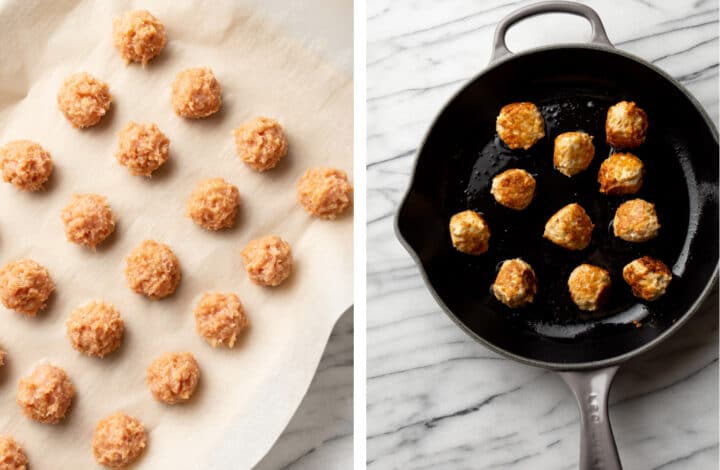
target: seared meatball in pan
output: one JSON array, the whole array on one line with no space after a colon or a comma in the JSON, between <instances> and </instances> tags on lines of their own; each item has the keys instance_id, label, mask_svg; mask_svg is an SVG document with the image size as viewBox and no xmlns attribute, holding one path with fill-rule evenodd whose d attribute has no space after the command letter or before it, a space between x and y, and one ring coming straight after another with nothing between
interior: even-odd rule
<instances>
[{"instance_id":1,"label":"seared meatball in pan","mask_svg":"<svg viewBox=\"0 0 720 470\"><path fill-rule=\"evenodd\" d=\"M515 168L507 170L495 176L492 181L491 193L499 204L514 210L523 210L530 204L534 196L536 185L535 179L531 174L524 170Z\"/></svg>"},{"instance_id":2,"label":"seared meatball in pan","mask_svg":"<svg viewBox=\"0 0 720 470\"><path fill-rule=\"evenodd\" d=\"M591 240L594 224L584 209L578 203L573 203L567 205L551 216L545 226L543 237L560 246L569 250L583 250L588 246Z\"/></svg>"},{"instance_id":3,"label":"seared meatball in pan","mask_svg":"<svg viewBox=\"0 0 720 470\"><path fill-rule=\"evenodd\" d=\"M623 149L628 148L637 148L645 142L648 125L648 121L647 116L644 110L637 106L635 102L622 101L608 108L605 130L606 129L606 142L614 147Z\"/></svg>"},{"instance_id":4,"label":"seared meatball in pan","mask_svg":"<svg viewBox=\"0 0 720 470\"><path fill-rule=\"evenodd\" d=\"M513 103L503 106L496 120L496 130L498 135L505 144L511 149L528 149L545 136L544 123L543 117L536 105L529 102L521 102L517 103Z\"/></svg>"},{"instance_id":5,"label":"seared meatball in pan","mask_svg":"<svg viewBox=\"0 0 720 470\"><path fill-rule=\"evenodd\" d=\"M449 225L449 229L453 246L459 251L467 254L478 255L485 253L489 247L490 230L488 225L481 215L471 209L452 215Z\"/></svg>"},{"instance_id":6,"label":"seared meatball in pan","mask_svg":"<svg viewBox=\"0 0 720 470\"><path fill-rule=\"evenodd\" d=\"M648 202L642 199L633 199L620 205L616 211L613 221L613 228L615 236L630 242L644 242L656 237L661 226L659 223L654 204Z\"/></svg>"},{"instance_id":7,"label":"seared meatball in pan","mask_svg":"<svg viewBox=\"0 0 720 470\"><path fill-rule=\"evenodd\" d=\"M519 258L504 261L499 270L492 288L493 293L497 300L511 308L519 308L532 303L537 292L537 282L535 273L530 264Z\"/></svg>"},{"instance_id":8,"label":"seared meatball in pan","mask_svg":"<svg viewBox=\"0 0 720 470\"><path fill-rule=\"evenodd\" d=\"M627 264L623 269L623 277L625 281L632 289L633 295L647 301L653 301L665 294L666 290L672 279L672 274L669 268L660 260L648 256L644 256Z\"/></svg>"}]
</instances>

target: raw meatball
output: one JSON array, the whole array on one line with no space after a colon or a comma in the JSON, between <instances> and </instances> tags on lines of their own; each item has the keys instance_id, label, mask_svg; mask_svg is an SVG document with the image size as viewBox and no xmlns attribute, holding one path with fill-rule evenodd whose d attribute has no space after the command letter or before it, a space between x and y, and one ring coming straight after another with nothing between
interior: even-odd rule
<instances>
[{"instance_id":1,"label":"raw meatball","mask_svg":"<svg viewBox=\"0 0 720 470\"><path fill-rule=\"evenodd\" d=\"M168 404L174 404L189 400L197 387L200 373L198 364L192 353L178 353L170 352L162 355L153 361L147 369L146 381L154 397L158 400Z\"/></svg>"},{"instance_id":2,"label":"raw meatball","mask_svg":"<svg viewBox=\"0 0 720 470\"><path fill-rule=\"evenodd\" d=\"M629 263L623 269L623 277L625 281L631 288L634 295L647 301L653 301L665 294L666 290L672 279L672 274L670 270L662 261L648 256L644 256Z\"/></svg>"},{"instance_id":3,"label":"raw meatball","mask_svg":"<svg viewBox=\"0 0 720 470\"><path fill-rule=\"evenodd\" d=\"M24 415L36 421L47 424L56 424L64 418L75 394L75 389L63 369L49 364L41 364L35 368L32 374L19 380L16 400Z\"/></svg>"},{"instance_id":4,"label":"raw meatball","mask_svg":"<svg viewBox=\"0 0 720 470\"><path fill-rule=\"evenodd\" d=\"M124 330L124 324L119 312L113 305L101 302L92 301L72 312L66 323L67 334L74 349L86 355L101 358L117 350L122 342Z\"/></svg>"},{"instance_id":5,"label":"raw meatball","mask_svg":"<svg viewBox=\"0 0 720 470\"><path fill-rule=\"evenodd\" d=\"M178 73L172 86L172 103L175 113L179 116L187 118L205 118L215 113L220 109L222 102L221 87L211 70L206 67L188 68Z\"/></svg>"},{"instance_id":6,"label":"raw meatball","mask_svg":"<svg viewBox=\"0 0 720 470\"><path fill-rule=\"evenodd\" d=\"M595 150L592 140L592 136L584 132L566 132L559 135L555 138L553 159L555 168L561 173L569 177L578 174L587 168L594 158Z\"/></svg>"},{"instance_id":7,"label":"raw meatball","mask_svg":"<svg viewBox=\"0 0 720 470\"><path fill-rule=\"evenodd\" d=\"M585 210L578 203L571 203L561 209L550 218L545 226L543 237L549 240L557 245L570 250L583 250L588 246L591 240L594 225Z\"/></svg>"},{"instance_id":8,"label":"raw meatball","mask_svg":"<svg viewBox=\"0 0 720 470\"><path fill-rule=\"evenodd\" d=\"M6 436L0 436L0 470L26 470L28 465L28 460L22 448L13 438Z\"/></svg>"},{"instance_id":9,"label":"raw meatball","mask_svg":"<svg viewBox=\"0 0 720 470\"><path fill-rule=\"evenodd\" d=\"M93 250L115 230L115 222L113 214L106 198L96 194L73 194L70 202L61 213L61 217L65 226L66 237L71 242L89 247Z\"/></svg>"},{"instance_id":10,"label":"raw meatball","mask_svg":"<svg viewBox=\"0 0 720 470\"><path fill-rule=\"evenodd\" d=\"M213 347L222 346L232 348L238 336L248 327L249 323L243 307L237 294L205 293L201 298L194 312L197 332Z\"/></svg>"},{"instance_id":11,"label":"raw meatball","mask_svg":"<svg viewBox=\"0 0 720 470\"><path fill-rule=\"evenodd\" d=\"M611 278L608 271L600 267L588 264L581 264L572 271L568 280L568 287L573 301L581 311L595 311L606 301L609 295L611 284Z\"/></svg>"},{"instance_id":12,"label":"raw meatball","mask_svg":"<svg viewBox=\"0 0 720 470\"><path fill-rule=\"evenodd\" d=\"M535 179L531 174L524 170L520 169L509 169L495 176L492 181L491 193L499 204L514 210L523 210L530 204L534 196L536 185Z\"/></svg>"},{"instance_id":13,"label":"raw meatball","mask_svg":"<svg viewBox=\"0 0 720 470\"><path fill-rule=\"evenodd\" d=\"M347 174L339 169L318 167L320 168L309 169L302 175L297 185L297 199L309 214L324 219L334 219L350 206L353 189L352 185L348 182Z\"/></svg>"},{"instance_id":14,"label":"raw meatball","mask_svg":"<svg viewBox=\"0 0 720 470\"><path fill-rule=\"evenodd\" d=\"M19 189L27 191L36 191L42 189L45 183L49 178L53 169L53 163L50 154L41 146L34 142L26 140L10 141L0 149L0 169L4 181L14 185Z\"/></svg>"},{"instance_id":15,"label":"raw meatball","mask_svg":"<svg viewBox=\"0 0 720 470\"><path fill-rule=\"evenodd\" d=\"M108 468L122 468L129 465L139 458L147 445L147 436L142 423L134 417L119 412L100 420L97 424L93 436L92 445L95 458L98 463Z\"/></svg>"},{"instance_id":16,"label":"raw meatball","mask_svg":"<svg viewBox=\"0 0 720 470\"><path fill-rule=\"evenodd\" d=\"M145 10L128 11L113 20L113 41L116 48L126 63L139 62L144 65L159 54L165 46L166 40L165 28L161 22L149 12Z\"/></svg>"},{"instance_id":17,"label":"raw meatball","mask_svg":"<svg viewBox=\"0 0 720 470\"><path fill-rule=\"evenodd\" d=\"M641 199L634 199L621 204L616 211L613 221L613 228L615 236L630 242L644 242L656 237L660 228L654 204Z\"/></svg>"},{"instance_id":18,"label":"raw meatball","mask_svg":"<svg viewBox=\"0 0 720 470\"><path fill-rule=\"evenodd\" d=\"M244 162L253 169L261 172L274 168L287 153L288 149L288 143L281 126L278 121L264 117L257 117L242 124L234 131L237 153Z\"/></svg>"},{"instance_id":19,"label":"raw meatball","mask_svg":"<svg viewBox=\"0 0 720 470\"><path fill-rule=\"evenodd\" d=\"M643 162L636 156L630 153L616 153L611 156L602 162L598 175L598 181L600 184L600 192L605 194L614 195L618 195L633 194L638 192L643 184L644 168Z\"/></svg>"},{"instance_id":20,"label":"raw meatball","mask_svg":"<svg viewBox=\"0 0 720 470\"><path fill-rule=\"evenodd\" d=\"M644 143L648 126L647 116L643 109L637 106L635 102L622 101L608 108L605 130L606 130L606 142L616 148L635 148Z\"/></svg>"},{"instance_id":21,"label":"raw meatball","mask_svg":"<svg viewBox=\"0 0 720 470\"><path fill-rule=\"evenodd\" d=\"M233 227L240 202L240 195L237 187L228 183L223 178L210 178L200 182L191 194L187 207L187 215L198 225L209 230L216 230Z\"/></svg>"},{"instance_id":22,"label":"raw meatball","mask_svg":"<svg viewBox=\"0 0 720 470\"><path fill-rule=\"evenodd\" d=\"M537 292L537 281L534 271L531 266L520 258L505 260L502 264L492 287L493 293L497 300L511 308L519 308L531 303L534 301L534 297Z\"/></svg>"},{"instance_id":23,"label":"raw meatball","mask_svg":"<svg viewBox=\"0 0 720 470\"><path fill-rule=\"evenodd\" d=\"M246 270L251 280L258 285L269 286L278 286L290 275L293 263L290 245L279 237L273 235L269 235L264 237L250 241L241 253L242 259Z\"/></svg>"},{"instance_id":24,"label":"raw meatball","mask_svg":"<svg viewBox=\"0 0 720 470\"><path fill-rule=\"evenodd\" d=\"M7 264L0 269L0 299L5 307L27 315L34 316L46 307L48 299L54 290L55 286L46 268L31 259L22 259Z\"/></svg>"},{"instance_id":25,"label":"raw meatball","mask_svg":"<svg viewBox=\"0 0 720 470\"><path fill-rule=\"evenodd\" d=\"M511 149L528 149L545 136L544 125L544 120L542 115L535 104L528 102L520 102L506 105L501 109L496 121L496 131L498 135L507 146Z\"/></svg>"},{"instance_id":26,"label":"raw meatball","mask_svg":"<svg viewBox=\"0 0 720 470\"><path fill-rule=\"evenodd\" d=\"M146 240L127 256L125 273L128 285L133 291L153 299L161 299L174 293L181 279L181 274L179 261L169 246L152 240Z\"/></svg>"},{"instance_id":27,"label":"raw meatball","mask_svg":"<svg viewBox=\"0 0 720 470\"><path fill-rule=\"evenodd\" d=\"M156 170L168 160L170 140L160 130L156 124L139 124L131 120L119 134L118 148L115 154L116 158L121 165L126 166L132 175L140 175L149 177Z\"/></svg>"},{"instance_id":28,"label":"raw meatball","mask_svg":"<svg viewBox=\"0 0 720 470\"><path fill-rule=\"evenodd\" d=\"M468 254L475 255L479 255L488 251L491 233L488 225L481 215L474 211L470 210L466 210L452 216L449 223L449 228L452 244L459 251Z\"/></svg>"},{"instance_id":29,"label":"raw meatball","mask_svg":"<svg viewBox=\"0 0 720 470\"><path fill-rule=\"evenodd\" d=\"M57 102L60 109L71 124L78 129L96 125L109 110L112 99L107 83L99 80L87 73L83 72L72 75L65 80L57 96Z\"/></svg>"}]
</instances>

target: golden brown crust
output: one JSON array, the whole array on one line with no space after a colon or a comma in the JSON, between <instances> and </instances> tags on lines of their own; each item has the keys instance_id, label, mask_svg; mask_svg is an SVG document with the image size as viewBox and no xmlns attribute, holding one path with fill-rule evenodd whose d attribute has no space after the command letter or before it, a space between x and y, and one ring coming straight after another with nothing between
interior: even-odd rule
<instances>
[{"instance_id":1,"label":"golden brown crust","mask_svg":"<svg viewBox=\"0 0 720 470\"><path fill-rule=\"evenodd\" d=\"M124 13L113 20L113 41L114 45L126 63L138 62L144 65L161 53L166 43L166 35L164 26L156 17L146 10L135 10Z\"/></svg>"},{"instance_id":2,"label":"golden brown crust","mask_svg":"<svg viewBox=\"0 0 720 470\"><path fill-rule=\"evenodd\" d=\"M72 311L66 323L67 335L74 349L88 356L101 358L115 351L121 346L124 332L124 323L119 312L113 305L102 302L92 301Z\"/></svg>"},{"instance_id":3,"label":"golden brown crust","mask_svg":"<svg viewBox=\"0 0 720 470\"><path fill-rule=\"evenodd\" d=\"M158 400L167 404L175 404L188 401L194 393L200 377L200 369L195 357L189 352L169 352L163 354L154 360L147 369L146 382L154 397Z\"/></svg>"},{"instance_id":4,"label":"golden brown crust","mask_svg":"<svg viewBox=\"0 0 720 470\"><path fill-rule=\"evenodd\" d=\"M47 302L55 287L47 269L35 261L28 259L22 259L7 264L0 269L0 299L5 307L26 315L33 316L47 307Z\"/></svg>"},{"instance_id":5,"label":"golden brown crust","mask_svg":"<svg viewBox=\"0 0 720 470\"><path fill-rule=\"evenodd\" d=\"M316 217L328 220L334 219L348 208L352 201L353 186L348 181L346 173L340 170L332 168L319 167L309 169L302 175L297 184L297 199L307 212Z\"/></svg>"},{"instance_id":6,"label":"golden brown crust","mask_svg":"<svg viewBox=\"0 0 720 470\"><path fill-rule=\"evenodd\" d=\"M534 196L536 185L536 180L531 174L524 170L520 169L509 169L495 176L492 181L491 189L491 193L499 204L514 210L522 210L528 207Z\"/></svg>"},{"instance_id":7,"label":"golden brown crust","mask_svg":"<svg viewBox=\"0 0 720 470\"><path fill-rule=\"evenodd\" d=\"M37 191L43 188L53 171L53 163L50 155L43 147L36 143L28 140L19 140L9 142L0 149L0 170L4 182L12 184L23 191Z\"/></svg>"},{"instance_id":8,"label":"golden brown crust","mask_svg":"<svg viewBox=\"0 0 720 470\"><path fill-rule=\"evenodd\" d=\"M64 418L75 394L75 389L64 370L58 367L48 364L41 364L34 369L31 375L20 379L16 399L24 415L36 421L47 424L56 424Z\"/></svg>"},{"instance_id":9,"label":"golden brown crust","mask_svg":"<svg viewBox=\"0 0 720 470\"><path fill-rule=\"evenodd\" d=\"M520 258L506 260L502 263L501 267L492 286L493 293L497 300L511 308L519 308L532 303L537 292L537 281L535 273L531 266Z\"/></svg>"},{"instance_id":10,"label":"golden brown crust","mask_svg":"<svg viewBox=\"0 0 720 470\"><path fill-rule=\"evenodd\" d=\"M573 176L585 170L591 163L594 157L595 149L592 141L593 137L586 133L579 131L567 132L558 135L555 140L553 157L554 167L561 173L569 177Z\"/></svg>"},{"instance_id":11,"label":"golden brown crust","mask_svg":"<svg viewBox=\"0 0 720 470\"><path fill-rule=\"evenodd\" d=\"M81 72L72 75L65 80L57 96L58 107L73 126L77 128L83 128L96 125L109 110L112 100L107 83L100 80L85 72Z\"/></svg>"},{"instance_id":12,"label":"golden brown crust","mask_svg":"<svg viewBox=\"0 0 720 470\"><path fill-rule=\"evenodd\" d=\"M482 216L476 212L471 210L466 210L452 216L449 223L449 228L452 244L458 251L472 255L479 255L488 251L491 233L488 225Z\"/></svg>"},{"instance_id":13,"label":"golden brown crust","mask_svg":"<svg viewBox=\"0 0 720 470\"><path fill-rule=\"evenodd\" d=\"M635 148L643 144L645 140L648 126L647 116L644 110L637 106L635 102L622 101L610 107L608 110L605 129L607 143L617 148Z\"/></svg>"},{"instance_id":14,"label":"golden brown crust","mask_svg":"<svg viewBox=\"0 0 720 470\"><path fill-rule=\"evenodd\" d=\"M94 249L115 230L115 220L111 209L105 197L97 194L73 194L71 200L61 213L61 218L64 224L66 236L68 241Z\"/></svg>"},{"instance_id":15,"label":"golden brown crust","mask_svg":"<svg viewBox=\"0 0 720 470\"><path fill-rule=\"evenodd\" d=\"M535 104L530 102L519 102L515 103L511 103L502 107L496 121L496 131L498 135L507 146L511 149L517 149L522 148L527 150L539 140L545 136L544 125L544 120L539 110Z\"/></svg>"},{"instance_id":16,"label":"golden brown crust","mask_svg":"<svg viewBox=\"0 0 720 470\"><path fill-rule=\"evenodd\" d=\"M233 227L240 202L240 194L238 188L221 178L211 178L200 181L192 193L187 205L187 214L197 225L208 230L218 230Z\"/></svg>"},{"instance_id":17,"label":"golden brown crust","mask_svg":"<svg viewBox=\"0 0 720 470\"><path fill-rule=\"evenodd\" d=\"M161 299L174 293L181 279L180 262L169 246L152 240L146 240L127 256L125 273L128 285L133 291L153 299Z\"/></svg>"},{"instance_id":18,"label":"golden brown crust","mask_svg":"<svg viewBox=\"0 0 720 470\"><path fill-rule=\"evenodd\" d=\"M557 245L570 250L583 250L588 246L592 238L592 234L594 225L585 210L578 203L571 203L561 209L552 216L545 225L544 237Z\"/></svg>"},{"instance_id":19,"label":"golden brown crust","mask_svg":"<svg viewBox=\"0 0 720 470\"><path fill-rule=\"evenodd\" d=\"M647 301L653 301L665 294L667 288L672 280L672 273L665 263L660 260L648 256L644 256L627 264L623 269L623 277L625 281L631 288L634 295Z\"/></svg>"},{"instance_id":20,"label":"golden brown crust","mask_svg":"<svg viewBox=\"0 0 720 470\"><path fill-rule=\"evenodd\" d=\"M172 103L175 113L179 116L187 118L205 118L217 112L222 104L222 91L219 83L210 69L206 67L197 67L183 70L177 74L172 86Z\"/></svg>"},{"instance_id":21,"label":"golden brown crust","mask_svg":"<svg viewBox=\"0 0 720 470\"><path fill-rule=\"evenodd\" d=\"M153 123L146 124L129 121L123 129L118 133L118 148L115 154L117 161L128 169L132 175L140 175L150 177L152 173L165 163L169 157L169 148L170 142L166 135L160 131L159 127Z\"/></svg>"},{"instance_id":22,"label":"golden brown crust","mask_svg":"<svg viewBox=\"0 0 720 470\"><path fill-rule=\"evenodd\" d=\"M147 435L142 423L134 417L119 412L100 420L97 424L93 435L92 444L94 456L98 463L109 468L122 468L128 466L140 457L147 445Z\"/></svg>"},{"instance_id":23,"label":"golden brown crust","mask_svg":"<svg viewBox=\"0 0 720 470\"><path fill-rule=\"evenodd\" d=\"M28 460L22 448L12 437L6 436L0 436L0 470L27 470Z\"/></svg>"},{"instance_id":24,"label":"golden brown crust","mask_svg":"<svg viewBox=\"0 0 720 470\"><path fill-rule=\"evenodd\" d=\"M644 242L656 237L661 227L659 223L654 204L648 202L642 199L634 199L625 202L617 208L613 221L613 228L615 236L630 242Z\"/></svg>"},{"instance_id":25,"label":"golden brown crust","mask_svg":"<svg viewBox=\"0 0 720 470\"><path fill-rule=\"evenodd\" d=\"M239 297L235 294L224 294L217 292L203 294L194 312L197 332L213 347L222 346L230 348L234 347L237 337L250 325Z\"/></svg>"},{"instance_id":26,"label":"golden brown crust","mask_svg":"<svg viewBox=\"0 0 720 470\"><path fill-rule=\"evenodd\" d=\"M246 270L251 281L258 285L275 287L279 285L288 278L292 270L293 260L290 245L285 241L279 237L274 235L270 235L250 241L241 252L241 256Z\"/></svg>"},{"instance_id":27,"label":"golden brown crust","mask_svg":"<svg viewBox=\"0 0 720 470\"><path fill-rule=\"evenodd\" d=\"M276 120L265 117L256 117L241 124L234 132L237 153L243 161L254 170L262 172L274 168L288 153L288 143L281 125Z\"/></svg>"},{"instance_id":28,"label":"golden brown crust","mask_svg":"<svg viewBox=\"0 0 720 470\"><path fill-rule=\"evenodd\" d=\"M611 278L608 271L600 267L588 264L581 264L572 271L568 279L568 288L572 299L579 309L585 311L595 311L606 302L610 292L611 284Z\"/></svg>"},{"instance_id":29,"label":"golden brown crust","mask_svg":"<svg viewBox=\"0 0 720 470\"><path fill-rule=\"evenodd\" d=\"M598 181L600 185L600 192L604 194L613 195L619 195L634 194L638 192L643 185L644 167L643 162L636 156L630 153L615 153L602 162L598 174Z\"/></svg>"}]
</instances>

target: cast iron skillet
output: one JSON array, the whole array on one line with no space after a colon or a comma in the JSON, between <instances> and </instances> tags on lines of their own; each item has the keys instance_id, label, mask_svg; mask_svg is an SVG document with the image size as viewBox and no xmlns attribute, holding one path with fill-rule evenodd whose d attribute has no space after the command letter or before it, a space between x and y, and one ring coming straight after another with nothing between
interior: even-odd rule
<instances>
[{"instance_id":1,"label":"cast iron skillet","mask_svg":"<svg viewBox=\"0 0 720 470\"><path fill-rule=\"evenodd\" d=\"M607 414L607 394L618 365L654 347L687 322L716 282L718 261L718 131L694 98L662 70L613 47L595 10L572 2L553 1L534 4L510 14L498 24L490 66L454 97L435 120L419 152L413 179L396 217L397 236L416 261L433 296L450 317L474 339L502 355L526 364L559 371L576 396L580 407L582 428L580 469L621 469ZM608 106L623 99L636 101L647 112L650 124L646 144L634 151L646 164L645 184L637 196L620 197L601 196L596 178L600 163L613 151L605 143L604 121ZM514 55L506 48L505 35L509 27L523 18L547 12L560 12L584 16L592 25L591 44L545 47ZM495 134L495 119L502 105L517 101L532 101L539 105L546 122L546 137L528 151L509 151ZM513 312L495 300L489 290L501 260L521 257L535 268L540 288L533 306ZM566 284L569 272L582 261L603 266L611 272L614 292L605 308L591 315L582 314L569 299ZM570 202L580 202L596 225L590 247L578 253L558 248L542 238L545 221L555 212ZM658 239L642 244L632 244L613 237L610 224L617 205L633 197L640 197L655 203L662 228ZM621 275L623 265L644 254L659 258L672 268L674 279L666 295L655 302L642 302L632 296ZM552 144L557 133L582 129L595 136L596 156L589 170L569 179L552 168ZM521 167L536 175L537 189L534 201L525 211L515 212L497 205L489 192L490 179L505 168ZM492 231L489 252L476 258L453 250L447 227L452 214L469 208L483 213Z\"/></svg>"}]
</instances>

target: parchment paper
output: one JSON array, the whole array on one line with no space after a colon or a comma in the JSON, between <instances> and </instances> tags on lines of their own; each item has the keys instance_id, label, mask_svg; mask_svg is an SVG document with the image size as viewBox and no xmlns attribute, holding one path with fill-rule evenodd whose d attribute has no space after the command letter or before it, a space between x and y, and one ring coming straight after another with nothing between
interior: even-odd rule
<instances>
[{"instance_id":1,"label":"parchment paper","mask_svg":"<svg viewBox=\"0 0 720 470\"><path fill-rule=\"evenodd\" d=\"M56 168L45 192L27 194L0 183L0 263L27 256L47 266L58 287L46 311L33 320L0 307L0 347L8 352L8 364L0 370L0 432L12 435L24 446L34 469L96 469L91 448L92 430L99 419L119 409L140 418L149 433L149 447L137 467L159 469L250 468L265 454L291 417L308 386L335 321L352 302L352 213L332 222L311 219L295 202L295 182L306 168L323 164L352 171L352 78L337 71L251 11L234 2L194 1L111 2L66 0L42 1L15 0L0 3L0 143L25 138L41 143L52 155ZM15 402L17 381L43 359L65 368L78 392L67 419L57 426L38 424L22 416ZM93 298L113 302L125 318L126 336L121 350L103 360L85 357L71 349L63 324L73 308ZM123 273L125 255L147 237L169 244L181 261L183 278L176 294L163 300L150 301L128 290ZM213 349L195 333L193 309L200 295L209 290L238 292L253 325L234 350ZM121 11L146 7L167 26L168 43L161 56L147 66L125 66L111 44L111 21ZM73 192L95 192L107 196L118 221L117 232L94 252L67 242L59 214ZM284 125L290 142L290 155L275 169L262 175L247 168L235 154L232 130L244 120L257 115L276 117ZM144 382L145 370L151 359L168 350L192 351L201 365L201 384L191 403L171 407L155 402ZM239 187L243 204L236 229L214 233L200 229L184 216L186 199L198 180L219 175ZM66 75L84 70L108 82L114 99L110 113L96 128L74 130L56 107L56 93ZM118 132L128 120L155 122L170 139L170 160L150 179L134 177L114 160ZM170 86L178 70L199 64L211 67L223 88L223 109L210 119L187 121L175 116L170 105ZM251 238L275 232L291 243L295 261L294 272L283 286L269 290L249 283L238 252Z\"/></svg>"}]
</instances>

